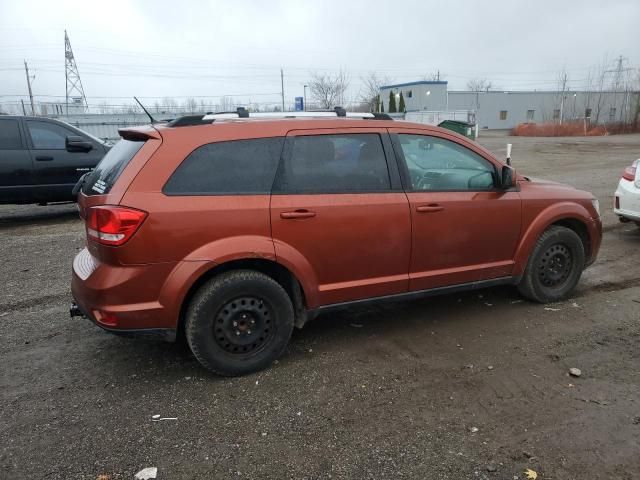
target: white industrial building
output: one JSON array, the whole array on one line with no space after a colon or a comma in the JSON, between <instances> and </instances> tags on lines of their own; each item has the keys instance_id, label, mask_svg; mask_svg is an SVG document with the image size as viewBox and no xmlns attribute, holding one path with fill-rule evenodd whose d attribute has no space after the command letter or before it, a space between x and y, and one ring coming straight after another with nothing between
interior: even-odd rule
<instances>
[{"instance_id":1,"label":"white industrial building","mask_svg":"<svg viewBox=\"0 0 640 480\"><path fill-rule=\"evenodd\" d=\"M625 92L605 91L601 92L571 91L560 92L554 91L448 91L448 81L417 81L381 87L380 98L385 112L389 112L390 93L395 96L396 107L398 107L401 92L404 100L406 113L412 112L411 119L422 118L424 123L437 123L438 119L453 118L477 123L480 129L510 129L521 123L538 123L563 120L565 121L587 119L593 124L600 124L624 121L631 121L636 113L640 92Z\"/></svg>"}]
</instances>

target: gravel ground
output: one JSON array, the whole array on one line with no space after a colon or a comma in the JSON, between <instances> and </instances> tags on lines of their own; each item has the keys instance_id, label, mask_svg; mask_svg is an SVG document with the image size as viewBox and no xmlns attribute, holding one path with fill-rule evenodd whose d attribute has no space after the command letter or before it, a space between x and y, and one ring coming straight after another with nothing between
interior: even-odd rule
<instances>
[{"instance_id":1,"label":"gravel ground","mask_svg":"<svg viewBox=\"0 0 640 480\"><path fill-rule=\"evenodd\" d=\"M573 299L546 307L522 300L513 288L500 288L378 307L354 308L323 316L295 335L285 356L267 371L237 379L218 378L201 369L184 345L124 339L103 332L88 322L68 317L70 264L85 236L74 206L0 206L0 337L0 479L130 479L143 467L158 467L158 479L329 479L522 479L527 468L537 471L540 479L640 479L640 228L618 223L609 206L623 167L640 156L640 135L549 139L508 137L498 132L482 132L481 143L502 156L506 142L514 143L513 166L524 174L565 182L594 192L604 209L605 237L598 262L586 272ZM578 379L567 374L572 366L583 371ZM152 421L154 413L177 420Z\"/></svg>"}]
</instances>

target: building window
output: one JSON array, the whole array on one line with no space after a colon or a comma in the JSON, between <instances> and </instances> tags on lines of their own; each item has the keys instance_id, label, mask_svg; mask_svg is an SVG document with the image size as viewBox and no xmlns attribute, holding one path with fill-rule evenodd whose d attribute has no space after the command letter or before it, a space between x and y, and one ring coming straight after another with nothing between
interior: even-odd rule
<instances>
[{"instance_id":1,"label":"building window","mask_svg":"<svg viewBox=\"0 0 640 480\"><path fill-rule=\"evenodd\" d=\"M591 118L592 113L592 109L591 108L587 108L586 107L584 116L587 118Z\"/></svg>"},{"instance_id":2,"label":"building window","mask_svg":"<svg viewBox=\"0 0 640 480\"><path fill-rule=\"evenodd\" d=\"M506 120L507 118L507 110L504 110L500 111L500 117L499 115L500 120Z\"/></svg>"},{"instance_id":3,"label":"building window","mask_svg":"<svg viewBox=\"0 0 640 480\"><path fill-rule=\"evenodd\" d=\"M610 120L613 121L615 119L616 113L616 107L611 107L609 113Z\"/></svg>"},{"instance_id":4,"label":"building window","mask_svg":"<svg viewBox=\"0 0 640 480\"><path fill-rule=\"evenodd\" d=\"M410 90L406 92L406 97L408 98L412 98L412 90Z\"/></svg>"},{"instance_id":5,"label":"building window","mask_svg":"<svg viewBox=\"0 0 640 480\"><path fill-rule=\"evenodd\" d=\"M560 118L560 109L554 109L553 114L553 119L556 120Z\"/></svg>"},{"instance_id":6,"label":"building window","mask_svg":"<svg viewBox=\"0 0 640 480\"><path fill-rule=\"evenodd\" d=\"M535 110L527 110L527 112L526 117L528 122L530 122L534 120L534 118Z\"/></svg>"}]
</instances>

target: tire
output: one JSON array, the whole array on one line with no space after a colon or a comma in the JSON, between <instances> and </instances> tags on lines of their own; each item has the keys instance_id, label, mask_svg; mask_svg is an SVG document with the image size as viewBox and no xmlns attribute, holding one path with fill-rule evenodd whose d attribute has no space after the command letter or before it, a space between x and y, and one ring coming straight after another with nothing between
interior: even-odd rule
<instances>
[{"instance_id":1,"label":"tire","mask_svg":"<svg viewBox=\"0 0 640 480\"><path fill-rule=\"evenodd\" d=\"M292 334L294 323L294 312L292 302L283 287L267 275L251 270L238 270L220 274L203 285L192 298L186 313L185 336L193 354L204 367L217 374L225 376L237 376L264 369L283 353Z\"/></svg>"},{"instance_id":2,"label":"tire","mask_svg":"<svg viewBox=\"0 0 640 480\"><path fill-rule=\"evenodd\" d=\"M552 226L545 231L538 240L531 254L522 279L518 286L520 293L528 299L542 303L559 301L567 298L575 288L580 278L585 265L585 253L583 244L579 236L571 229L560 226Z\"/></svg>"}]
</instances>

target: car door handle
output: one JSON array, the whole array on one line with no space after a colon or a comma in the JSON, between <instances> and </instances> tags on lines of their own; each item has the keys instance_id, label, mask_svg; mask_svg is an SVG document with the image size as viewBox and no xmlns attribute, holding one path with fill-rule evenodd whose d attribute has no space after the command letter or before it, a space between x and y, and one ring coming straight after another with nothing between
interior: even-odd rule
<instances>
[{"instance_id":1,"label":"car door handle","mask_svg":"<svg viewBox=\"0 0 640 480\"><path fill-rule=\"evenodd\" d=\"M426 213L431 213L438 212L444 210L444 207L438 204L430 204L428 205L423 205L419 206L416 208L417 212Z\"/></svg>"},{"instance_id":2,"label":"car door handle","mask_svg":"<svg viewBox=\"0 0 640 480\"><path fill-rule=\"evenodd\" d=\"M306 210L301 210L282 212L280 213L280 217L284 219L301 219L315 217L316 213L312 211Z\"/></svg>"},{"instance_id":3,"label":"car door handle","mask_svg":"<svg viewBox=\"0 0 640 480\"><path fill-rule=\"evenodd\" d=\"M53 157L51 156L37 156L35 157L36 161L53 161Z\"/></svg>"}]
</instances>

